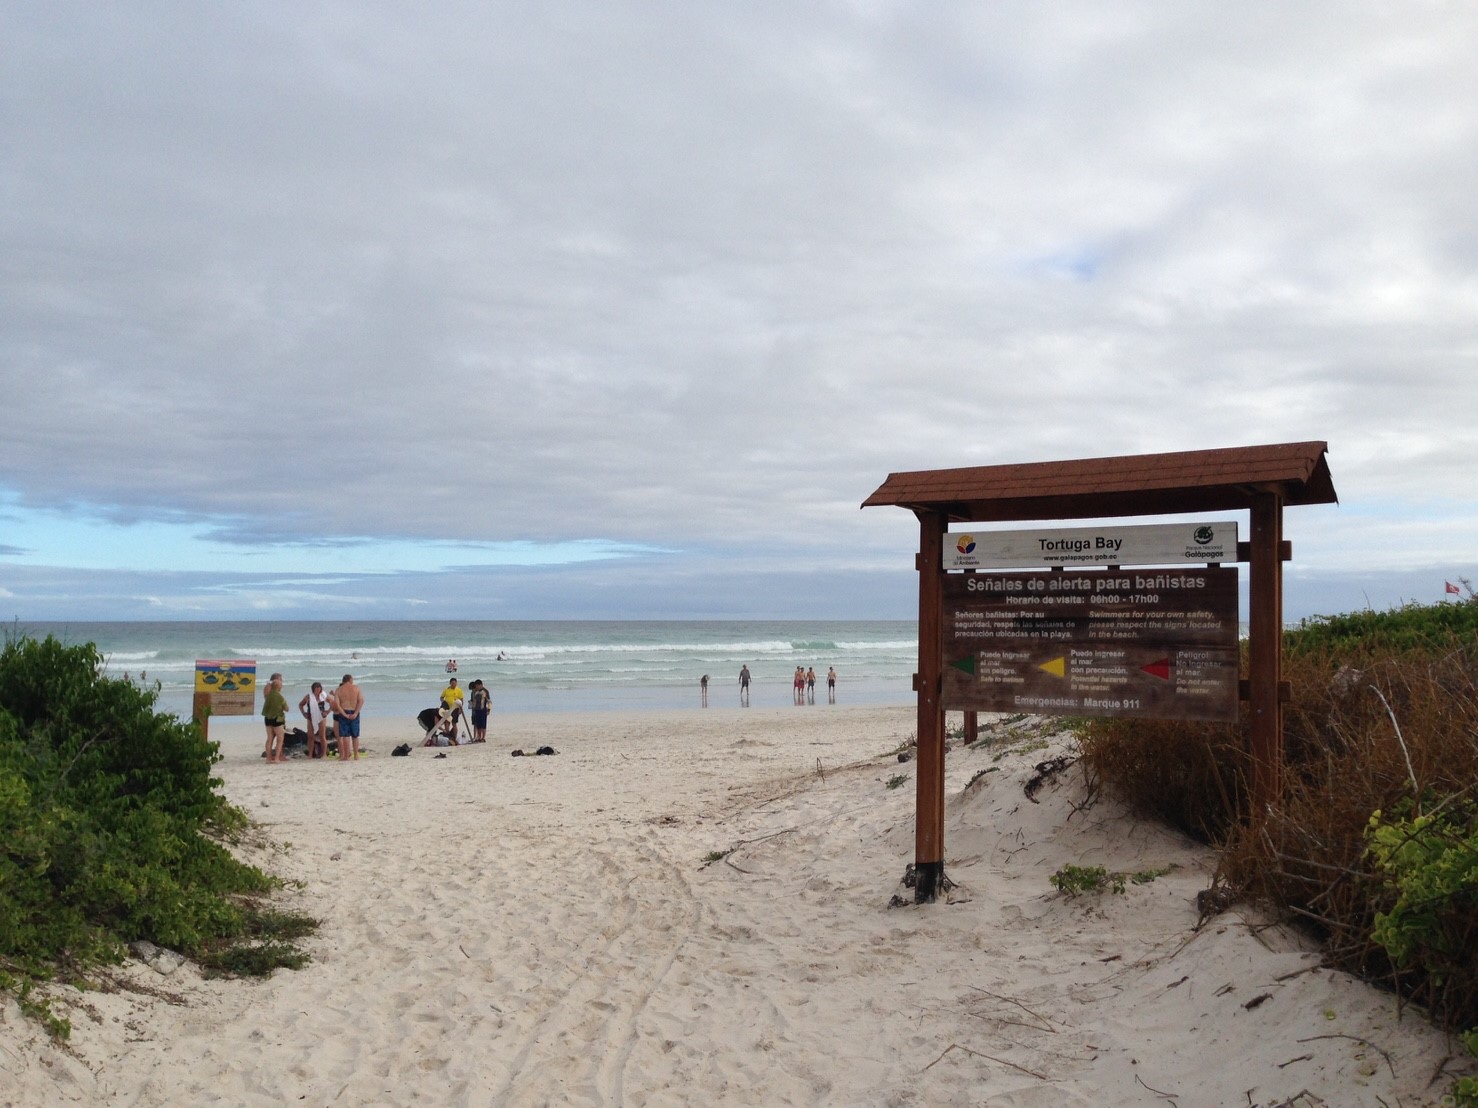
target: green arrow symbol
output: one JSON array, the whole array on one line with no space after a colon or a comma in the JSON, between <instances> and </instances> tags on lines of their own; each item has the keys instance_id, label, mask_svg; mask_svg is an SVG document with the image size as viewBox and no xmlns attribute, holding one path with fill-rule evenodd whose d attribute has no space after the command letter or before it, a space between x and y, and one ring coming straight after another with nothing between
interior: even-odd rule
<instances>
[{"instance_id":1,"label":"green arrow symbol","mask_svg":"<svg viewBox=\"0 0 1478 1108\"><path fill-rule=\"evenodd\" d=\"M976 672L976 658L973 654L964 658L950 662L950 666L973 676Z\"/></svg>"}]
</instances>

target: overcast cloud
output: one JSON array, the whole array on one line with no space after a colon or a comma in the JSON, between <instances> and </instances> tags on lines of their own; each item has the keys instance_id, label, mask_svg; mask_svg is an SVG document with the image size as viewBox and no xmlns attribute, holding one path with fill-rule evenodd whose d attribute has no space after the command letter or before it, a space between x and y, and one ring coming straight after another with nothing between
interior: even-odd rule
<instances>
[{"instance_id":1,"label":"overcast cloud","mask_svg":"<svg viewBox=\"0 0 1478 1108\"><path fill-rule=\"evenodd\" d=\"M1464 3L590 3L99 4L9 0L0 15L0 344L0 612L22 618L912 616L917 523L902 509L857 509L889 471L1325 439L1340 506L1290 510L1290 615L1441 597L1443 581L1477 573L1478 69L1478 7Z\"/></svg>"}]
</instances>

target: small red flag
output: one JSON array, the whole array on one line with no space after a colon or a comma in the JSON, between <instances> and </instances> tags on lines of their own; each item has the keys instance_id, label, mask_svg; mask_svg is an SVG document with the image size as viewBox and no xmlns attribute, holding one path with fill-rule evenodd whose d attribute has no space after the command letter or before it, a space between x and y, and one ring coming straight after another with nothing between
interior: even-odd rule
<instances>
[{"instance_id":1,"label":"small red flag","mask_svg":"<svg viewBox=\"0 0 1478 1108\"><path fill-rule=\"evenodd\" d=\"M1445 590L1446 594L1460 594L1460 588L1450 582L1445 582Z\"/></svg>"}]
</instances>

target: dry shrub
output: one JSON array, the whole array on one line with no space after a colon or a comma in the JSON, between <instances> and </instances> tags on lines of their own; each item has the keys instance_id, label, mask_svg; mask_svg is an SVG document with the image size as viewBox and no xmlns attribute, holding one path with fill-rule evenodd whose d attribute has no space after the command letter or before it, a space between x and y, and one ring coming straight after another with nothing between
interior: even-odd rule
<instances>
[{"instance_id":1,"label":"dry shrub","mask_svg":"<svg viewBox=\"0 0 1478 1108\"><path fill-rule=\"evenodd\" d=\"M1331 962L1399 989L1456 1029L1478 1025L1478 941L1473 934L1472 905L1458 901L1438 908L1438 928L1458 945L1458 961L1437 974L1412 965L1397 967L1371 936L1376 914L1392 909L1397 893L1367 855L1367 830L1373 813L1454 811L1473 795L1478 778L1478 604L1471 602L1335 618L1286 635L1284 674L1293 691L1285 710L1286 785L1282 799L1262 822L1249 822L1245 804L1247 714L1235 728L1187 722L1089 721L1082 742L1091 767L1104 785L1139 808L1223 848L1219 879L1254 899L1289 911L1323 938Z\"/></svg>"},{"instance_id":2,"label":"dry shrub","mask_svg":"<svg viewBox=\"0 0 1478 1108\"><path fill-rule=\"evenodd\" d=\"M1374 980L1385 981L1424 1004L1453 1028L1478 1025L1478 955L1470 947L1462 972L1435 979L1418 967L1396 967L1371 936L1377 913L1390 911L1397 893L1368 857L1366 831L1373 813L1430 811L1470 793L1478 774L1478 660L1471 648L1455 642L1438 655L1421 652L1366 658L1355 680L1346 662L1327 653L1291 656L1289 670L1298 693L1284 720L1289 772L1283 799L1261 826L1240 822L1227 842L1222 864L1223 878L1258 900L1285 907L1318 931L1332 962Z\"/></svg>"},{"instance_id":3,"label":"dry shrub","mask_svg":"<svg viewBox=\"0 0 1478 1108\"><path fill-rule=\"evenodd\" d=\"M1155 817L1204 842L1218 844L1224 840L1246 793L1250 763L1238 726L1203 722L1112 719L1093 719L1080 726L1079 739L1090 774L1141 813Z\"/></svg>"}]
</instances>

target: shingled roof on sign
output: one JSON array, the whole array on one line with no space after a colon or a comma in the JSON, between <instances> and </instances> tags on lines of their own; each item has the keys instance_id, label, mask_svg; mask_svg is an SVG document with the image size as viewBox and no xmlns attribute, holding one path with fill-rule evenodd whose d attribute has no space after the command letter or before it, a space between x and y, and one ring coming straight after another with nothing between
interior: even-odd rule
<instances>
[{"instance_id":1,"label":"shingled roof on sign","mask_svg":"<svg viewBox=\"0 0 1478 1108\"><path fill-rule=\"evenodd\" d=\"M1255 493L1278 492L1286 506L1337 502L1323 441L1180 452L893 473L861 506L887 505L944 514L954 522L1088 518L1248 509Z\"/></svg>"}]
</instances>

